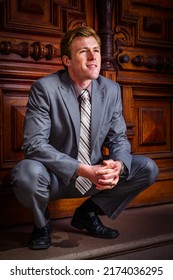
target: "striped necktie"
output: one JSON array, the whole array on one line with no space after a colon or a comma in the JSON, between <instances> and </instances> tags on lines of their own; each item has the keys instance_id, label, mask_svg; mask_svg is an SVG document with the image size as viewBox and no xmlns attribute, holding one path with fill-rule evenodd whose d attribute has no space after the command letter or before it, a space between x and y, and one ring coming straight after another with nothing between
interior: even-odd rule
<instances>
[{"instance_id":1,"label":"striped necktie","mask_svg":"<svg viewBox=\"0 0 173 280\"><path fill-rule=\"evenodd\" d=\"M81 103L80 107L81 113L80 132L80 137L78 155L78 160L83 163L90 165L91 164L90 159L90 136L91 116L91 109L90 96L88 90L87 91L86 89L81 91L80 98ZM76 182L75 186L83 195L91 188L92 184L88 179L79 176L76 180Z\"/></svg>"}]
</instances>

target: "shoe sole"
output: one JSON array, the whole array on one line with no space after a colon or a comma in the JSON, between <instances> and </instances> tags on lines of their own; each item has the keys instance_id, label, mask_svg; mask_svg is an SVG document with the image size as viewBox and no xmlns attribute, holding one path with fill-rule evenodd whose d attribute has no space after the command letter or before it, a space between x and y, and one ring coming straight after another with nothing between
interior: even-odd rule
<instances>
[{"instance_id":1,"label":"shoe sole","mask_svg":"<svg viewBox=\"0 0 173 280\"><path fill-rule=\"evenodd\" d=\"M38 245L40 246L32 245L28 245L28 248L32 250L42 250L47 249L53 244L51 243L50 243L46 245Z\"/></svg>"}]
</instances>

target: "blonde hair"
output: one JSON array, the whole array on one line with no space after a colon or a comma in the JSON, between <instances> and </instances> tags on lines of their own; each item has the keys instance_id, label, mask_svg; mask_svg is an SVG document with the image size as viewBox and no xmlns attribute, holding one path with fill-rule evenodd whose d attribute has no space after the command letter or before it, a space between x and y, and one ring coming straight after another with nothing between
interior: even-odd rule
<instances>
[{"instance_id":1,"label":"blonde hair","mask_svg":"<svg viewBox=\"0 0 173 280\"><path fill-rule=\"evenodd\" d=\"M89 37L91 36L95 38L99 46L101 46L101 41L99 37L93 29L89 27L83 26L81 26L74 29L67 31L67 32L62 39L60 44L61 58L65 55L70 59L71 57L71 44L74 38L82 36L85 37Z\"/></svg>"}]
</instances>

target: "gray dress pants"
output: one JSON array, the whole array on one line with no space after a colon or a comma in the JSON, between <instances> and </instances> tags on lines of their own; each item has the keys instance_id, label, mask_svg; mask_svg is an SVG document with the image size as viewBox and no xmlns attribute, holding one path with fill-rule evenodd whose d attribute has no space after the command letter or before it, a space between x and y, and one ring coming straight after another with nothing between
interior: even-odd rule
<instances>
[{"instance_id":1,"label":"gray dress pants","mask_svg":"<svg viewBox=\"0 0 173 280\"><path fill-rule=\"evenodd\" d=\"M18 163L11 173L11 180L16 197L24 206L31 209L33 213L35 225L40 228L44 226L50 219L47 209L48 203L51 200L56 200L62 198L78 198L83 196L75 187L74 182L73 182L67 186L62 183L61 179L56 176L51 172L41 163L37 161L28 159L24 159ZM158 168L154 161L152 159L139 155L132 155L132 162L130 174L121 177L117 185L113 189L101 191L96 190L94 185L84 196L90 196L92 201L99 206L106 215L112 219L116 218L124 209L129 203L132 200L142 191L154 183L159 173Z\"/></svg>"}]
</instances>

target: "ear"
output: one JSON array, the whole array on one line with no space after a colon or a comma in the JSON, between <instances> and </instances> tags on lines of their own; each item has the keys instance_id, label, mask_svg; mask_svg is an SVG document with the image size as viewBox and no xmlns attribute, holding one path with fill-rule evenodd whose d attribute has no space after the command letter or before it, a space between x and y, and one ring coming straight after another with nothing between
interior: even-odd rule
<instances>
[{"instance_id":1,"label":"ear","mask_svg":"<svg viewBox=\"0 0 173 280\"><path fill-rule=\"evenodd\" d=\"M64 65L68 67L70 63L70 62L69 58L65 55L62 57L62 61Z\"/></svg>"}]
</instances>

